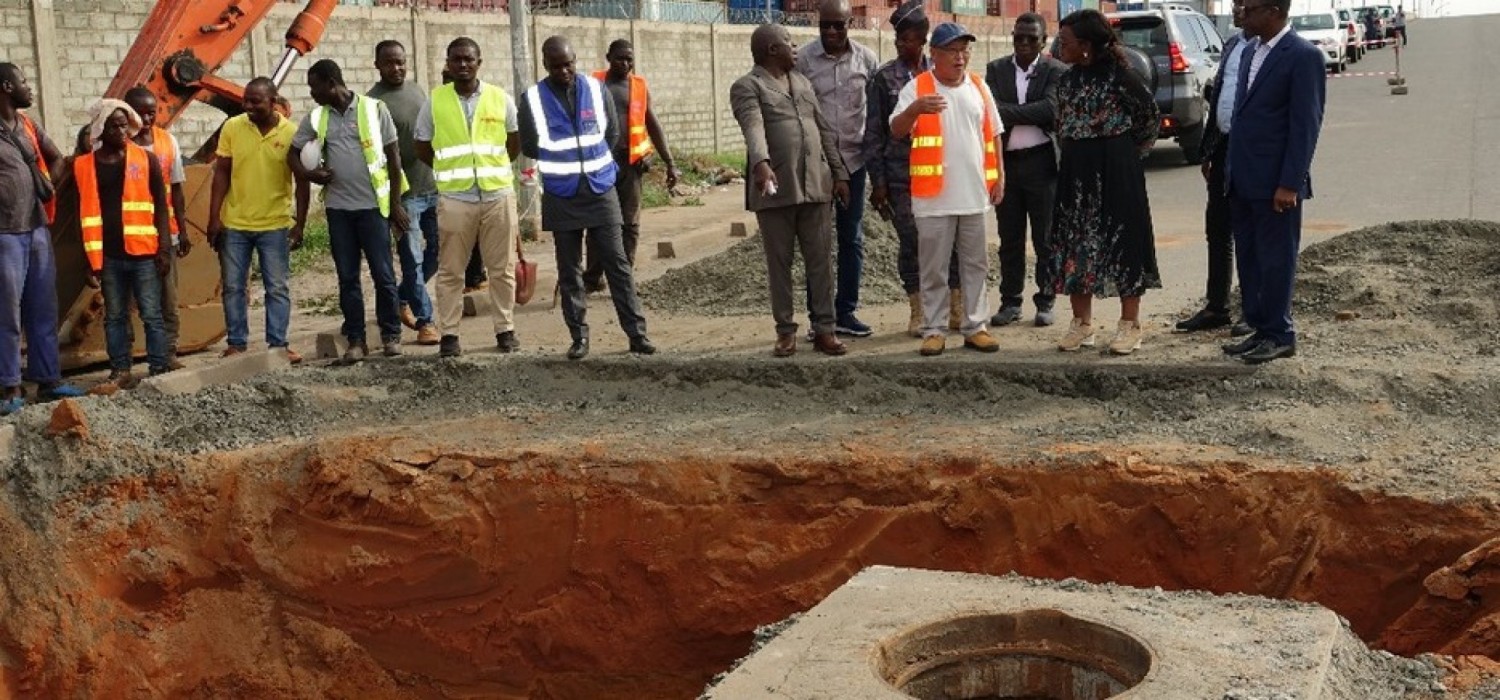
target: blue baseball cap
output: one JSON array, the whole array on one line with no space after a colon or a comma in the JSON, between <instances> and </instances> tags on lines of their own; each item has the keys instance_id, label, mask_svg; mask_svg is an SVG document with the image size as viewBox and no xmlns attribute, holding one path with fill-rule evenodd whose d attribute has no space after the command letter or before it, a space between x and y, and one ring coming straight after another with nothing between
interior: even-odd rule
<instances>
[{"instance_id":1,"label":"blue baseball cap","mask_svg":"<svg viewBox=\"0 0 1500 700\"><path fill-rule=\"evenodd\" d=\"M929 41L930 47L941 48L956 40L965 39L972 42L977 40L975 36L968 32L962 25L950 22L938 24L932 31Z\"/></svg>"}]
</instances>

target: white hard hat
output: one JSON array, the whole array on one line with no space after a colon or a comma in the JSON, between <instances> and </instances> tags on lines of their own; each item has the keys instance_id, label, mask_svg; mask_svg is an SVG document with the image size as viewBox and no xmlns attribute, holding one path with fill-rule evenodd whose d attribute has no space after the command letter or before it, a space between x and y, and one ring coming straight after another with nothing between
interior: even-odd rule
<instances>
[{"instance_id":1,"label":"white hard hat","mask_svg":"<svg viewBox=\"0 0 1500 700\"><path fill-rule=\"evenodd\" d=\"M314 170L321 166L322 158L321 144L315 140L309 142L302 147L300 154L301 163L306 170Z\"/></svg>"}]
</instances>

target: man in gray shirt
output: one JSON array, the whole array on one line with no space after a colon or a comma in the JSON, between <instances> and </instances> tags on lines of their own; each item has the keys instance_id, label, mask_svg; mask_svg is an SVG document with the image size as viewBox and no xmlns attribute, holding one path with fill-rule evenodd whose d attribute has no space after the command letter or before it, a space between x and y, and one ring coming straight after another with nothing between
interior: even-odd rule
<instances>
[{"instance_id":1,"label":"man in gray shirt","mask_svg":"<svg viewBox=\"0 0 1500 700\"><path fill-rule=\"evenodd\" d=\"M846 204L835 203L835 228L837 235L837 277L835 301L836 333L856 337L867 337L874 331L855 316L858 305L863 263L862 217L864 209L866 174L864 166L863 139L866 124L867 82L880 66L878 56L870 49L848 38L848 27L851 15L849 0L823 0L819 9L820 41L807 43L796 52L796 70L809 80L818 98L819 110L832 128L838 148L837 156L841 157L849 176L850 195Z\"/></svg>"},{"instance_id":2,"label":"man in gray shirt","mask_svg":"<svg viewBox=\"0 0 1500 700\"><path fill-rule=\"evenodd\" d=\"M386 357L401 355L399 305L389 237L393 230L398 236L407 230L409 221L400 201L404 183L396 129L384 102L352 93L345 85L339 65L325 58L308 69L308 82L312 98L319 105L300 123L287 158L294 175L324 187L330 246L339 283L340 307L344 317L342 330L349 344L342 361L353 364L368 356L364 302L360 279L361 257L368 262L375 287L377 320ZM306 169L301 150L311 143L321 151L322 163L314 169ZM296 211L298 225L305 223L308 201L299 196Z\"/></svg>"},{"instance_id":3,"label":"man in gray shirt","mask_svg":"<svg viewBox=\"0 0 1500 700\"><path fill-rule=\"evenodd\" d=\"M0 62L0 191L7 193L0 201L0 415L9 415L25 405L25 393L21 385L21 340L23 329L27 339L27 377L39 385L39 399L81 396L83 392L62 383L58 358L56 276L47 215L38 188L39 180L62 167L62 155L38 123L20 111L32 106L32 91L17 65Z\"/></svg>"},{"instance_id":4,"label":"man in gray shirt","mask_svg":"<svg viewBox=\"0 0 1500 700\"><path fill-rule=\"evenodd\" d=\"M394 123L398 137L402 168L410 188L401 199L412 227L396 244L401 276L398 291L402 305L402 322L417 331L418 345L437 345L440 337L433 322L433 306L425 285L436 273L438 258L437 192L431 168L416 156L414 127L421 110L428 100L428 90L406 79L406 50L399 41L386 40L377 44L375 51L380 80L367 92L367 96L384 102Z\"/></svg>"}]
</instances>

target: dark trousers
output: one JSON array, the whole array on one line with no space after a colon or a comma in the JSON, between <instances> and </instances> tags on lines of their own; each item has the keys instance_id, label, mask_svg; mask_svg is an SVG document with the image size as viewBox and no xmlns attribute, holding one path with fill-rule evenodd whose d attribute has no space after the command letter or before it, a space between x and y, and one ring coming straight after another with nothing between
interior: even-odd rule
<instances>
[{"instance_id":1,"label":"dark trousers","mask_svg":"<svg viewBox=\"0 0 1500 700\"><path fill-rule=\"evenodd\" d=\"M888 199L892 212L892 223L898 237L898 275L904 290L907 295L920 293L920 275L918 249L918 233L911 205L911 196L906 184L888 184ZM960 290L960 279L956 247L950 260L948 284L950 290Z\"/></svg>"},{"instance_id":2,"label":"dark trousers","mask_svg":"<svg viewBox=\"0 0 1500 700\"><path fill-rule=\"evenodd\" d=\"M564 320L574 340L589 339L589 328L586 321L587 299L583 279L582 259L586 244L591 256L598 260L609 285L609 290L622 330L632 339L644 337L646 333L646 322L634 289L633 274L622 243L621 226L609 225L579 230L553 232Z\"/></svg>"},{"instance_id":3,"label":"dark trousers","mask_svg":"<svg viewBox=\"0 0 1500 700\"><path fill-rule=\"evenodd\" d=\"M487 281L487 275L485 266L481 254L479 245L476 243L471 252L465 273L465 281L464 286L467 288L477 287Z\"/></svg>"},{"instance_id":4,"label":"dark trousers","mask_svg":"<svg viewBox=\"0 0 1500 700\"><path fill-rule=\"evenodd\" d=\"M623 222L621 229L622 246L629 264L633 268L636 258L640 229L639 223L641 206L642 174L639 165L624 164L619 166L615 187L621 211ZM597 289L602 287L605 276L602 260L605 256L597 254L591 246L587 252L587 266L584 272L584 282L587 288Z\"/></svg>"},{"instance_id":5,"label":"dark trousers","mask_svg":"<svg viewBox=\"0 0 1500 700\"><path fill-rule=\"evenodd\" d=\"M1245 321L1261 337L1285 345L1296 344L1291 311L1295 273L1300 242L1300 231L1303 203L1284 213L1275 213L1272 200L1253 200L1235 197L1231 201L1234 240L1238 255L1236 260L1241 289L1241 302Z\"/></svg>"},{"instance_id":6,"label":"dark trousers","mask_svg":"<svg viewBox=\"0 0 1500 700\"><path fill-rule=\"evenodd\" d=\"M46 227L39 227L31 231L0 233L0 385L8 388L20 386L22 378L22 334L26 339L26 377L40 384L54 384L61 379L58 351L56 272L50 233Z\"/></svg>"},{"instance_id":7,"label":"dark trousers","mask_svg":"<svg viewBox=\"0 0 1500 700\"><path fill-rule=\"evenodd\" d=\"M1055 296L1045 291L1051 288L1045 273L1051 260L1050 237L1058 174L1056 154L1050 143L1018 151L1007 151L1004 155L1005 186L1004 199L997 209L999 248L1000 291L1002 306L1021 306L1026 277L1026 234L1029 221L1033 250L1035 256L1034 275L1039 290L1032 298L1039 309L1051 308Z\"/></svg>"},{"instance_id":8,"label":"dark trousers","mask_svg":"<svg viewBox=\"0 0 1500 700\"><path fill-rule=\"evenodd\" d=\"M338 280L340 307L344 320L342 328L343 335L352 343L366 341L366 317L360 276L362 259L368 263L374 285L376 301L376 316L382 341L399 340L401 334L398 287L395 274L388 223L378 209L356 210L327 209L330 247Z\"/></svg>"},{"instance_id":9,"label":"dark trousers","mask_svg":"<svg viewBox=\"0 0 1500 700\"><path fill-rule=\"evenodd\" d=\"M1210 155L1210 169L1207 184L1207 201L1204 221L1208 255L1207 262L1206 310L1226 315L1230 312L1229 300L1234 274L1234 236L1231 214L1230 198L1225 191L1224 176L1228 142L1225 137L1219 141L1217 146Z\"/></svg>"},{"instance_id":10,"label":"dark trousers","mask_svg":"<svg viewBox=\"0 0 1500 700\"><path fill-rule=\"evenodd\" d=\"M104 298L106 347L111 370L129 371L133 362L133 344L131 336L130 306L133 299L140 315L145 334L149 370L154 374L168 370L169 341L162 315L161 289L164 281L158 273L153 259L139 260L117 259L105 257L101 274L101 287Z\"/></svg>"},{"instance_id":11,"label":"dark trousers","mask_svg":"<svg viewBox=\"0 0 1500 700\"><path fill-rule=\"evenodd\" d=\"M858 306L864 258L862 222L864 210L867 178L865 169L861 168L849 175L849 206L834 203L834 225L836 236L836 251L837 269L835 303L836 318L845 318L853 315Z\"/></svg>"},{"instance_id":12,"label":"dark trousers","mask_svg":"<svg viewBox=\"0 0 1500 700\"><path fill-rule=\"evenodd\" d=\"M800 248L806 271L808 310L814 332L821 334L834 332L834 284L831 253L832 237L828 222L833 209L826 203L806 203L765 209L756 212L767 263L770 301L778 335L796 334L798 326L794 319L792 275L792 265L796 250Z\"/></svg>"}]
</instances>

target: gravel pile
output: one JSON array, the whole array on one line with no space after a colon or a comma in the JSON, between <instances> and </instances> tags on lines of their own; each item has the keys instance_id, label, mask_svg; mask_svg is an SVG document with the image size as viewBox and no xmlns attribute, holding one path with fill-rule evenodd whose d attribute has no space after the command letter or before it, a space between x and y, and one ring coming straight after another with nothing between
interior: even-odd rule
<instances>
[{"instance_id":1,"label":"gravel pile","mask_svg":"<svg viewBox=\"0 0 1500 700\"><path fill-rule=\"evenodd\" d=\"M637 291L643 303L654 310L712 316L766 315L770 308L766 279L766 263L760 237L752 236L721 253L669 271L657 278L640 284ZM878 305L902 301L907 298L897 275L899 244L894 227L871 213L864 217L864 274L861 290L861 304ZM793 264L794 296L797 308L803 308L804 266L799 252Z\"/></svg>"}]
</instances>

